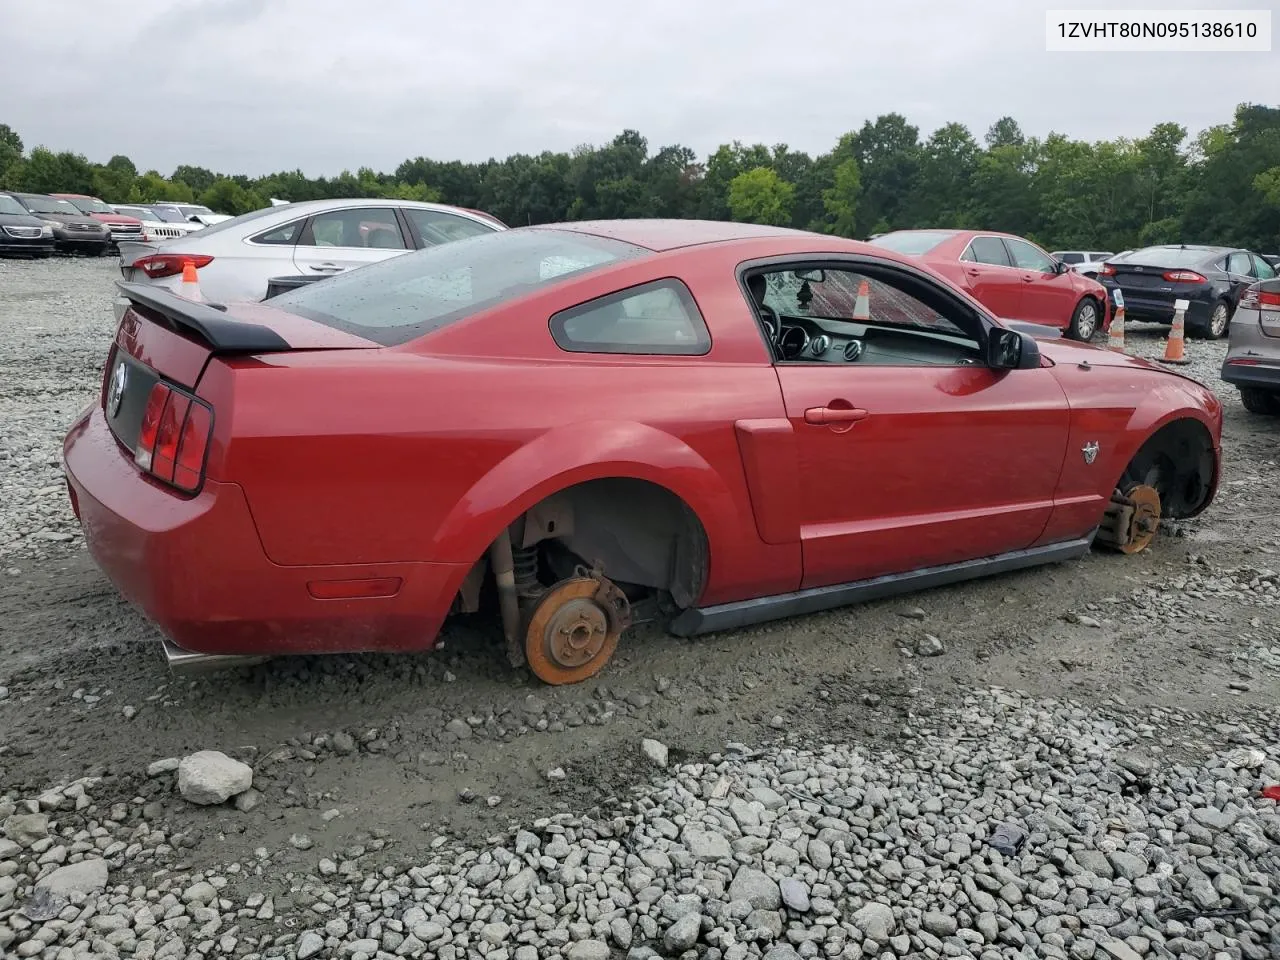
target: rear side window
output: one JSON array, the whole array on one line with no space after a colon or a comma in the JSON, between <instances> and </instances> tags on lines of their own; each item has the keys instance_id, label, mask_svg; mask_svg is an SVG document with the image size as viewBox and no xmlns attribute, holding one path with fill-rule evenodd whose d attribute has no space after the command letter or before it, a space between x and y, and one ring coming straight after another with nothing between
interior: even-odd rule
<instances>
[{"instance_id":1,"label":"rear side window","mask_svg":"<svg viewBox=\"0 0 1280 960\"><path fill-rule=\"evenodd\" d=\"M1085 262L1085 258L1083 254L1077 253L1062 253L1058 255L1058 259L1069 264L1077 264Z\"/></svg>"},{"instance_id":2,"label":"rear side window","mask_svg":"<svg viewBox=\"0 0 1280 960\"><path fill-rule=\"evenodd\" d=\"M250 239L255 243L271 245L292 245L296 243L306 221L303 218L254 236Z\"/></svg>"},{"instance_id":3,"label":"rear side window","mask_svg":"<svg viewBox=\"0 0 1280 960\"><path fill-rule=\"evenodd\" d=\"M656 355L703 355L709 351L711 344L710 335L690 291L680 280L668 278L611 294L557 313L549 320L552 337L561 349L571 352Z\"/></svg>"},{"instance_id":4,"label":"rear side window","mask_svg":"<svg viewBox=\"0 0 1280 960\"><path fill-rule=\"evenodd\" d=\"M1253 259L1256 277L1260 279L1272 279L1276 277L1276 270L1268 263L1260 257L1254 256Z\"/></svg>"},{"instance_id":5,"label":"rear side window","mask_svg":"<svg viewBox=\"0 0 1280 960\"><path fill-rule=\"evenodd\" d=\"M1012 266L1008 253L1003 242L997 237L975 237L971 242L964 258L968 260L991 265Z\"/></svg>"},{"instance_id":6,"label":"rear side window","mask_svg":"<svg viewBox=\"0 0 1280 960\"><path fill-rule=\"evenodd\" d=\"M905 255L923 255L951 237L954 233L942 231L925 231L901 231L889 233L875 238L869 241L874 245L883 247Z\"/></svg>"},{"instance_id":7,"label":"rear side window","mask_svg":"<svg viewBox=\"0 0 1280 960\"><path fill-rule=\"evenodd\" d=\"M651 250L613 239L548 228L523 228L516 230L496 231L383 260L277 295L271 305L386 346L403 344L478 312L613 263L651 255Z\"/></svg>"}]
</instances>

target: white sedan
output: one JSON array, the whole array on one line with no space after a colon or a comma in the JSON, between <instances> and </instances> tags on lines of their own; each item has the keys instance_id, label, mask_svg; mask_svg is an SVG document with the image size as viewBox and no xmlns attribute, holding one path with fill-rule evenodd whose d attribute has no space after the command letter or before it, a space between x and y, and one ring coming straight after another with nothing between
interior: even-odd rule
<instances>
[{"instance_id":1,"label":"white sedan","mask_svg":"<svg viewBox=\"0 0 1280 960\"><path fill-rule=\"evenodd\" d=\"M120 243L120 270L126 281L155 284L179 292L185 262L196 265L201 296L214 302L261 301L266 295L269 280L279 277L329 275L422 248L508 228L487 214L446 205L394 199L336 199L299 202L267 207L210 226L183 237L156 242Z\"/></svg>"}]
</instances>

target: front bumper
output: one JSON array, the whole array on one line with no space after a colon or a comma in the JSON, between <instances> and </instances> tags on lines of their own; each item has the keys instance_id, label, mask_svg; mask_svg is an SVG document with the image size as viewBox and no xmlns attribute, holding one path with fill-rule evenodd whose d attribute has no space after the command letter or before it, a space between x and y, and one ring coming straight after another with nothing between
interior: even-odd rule
<instances>
[{"instance_id":1,"label":"front bumper","mask_svg":"<svg viewBox=\"0 0 1280 960\"><path fill-rule=\"evenodd\" d=\"M195 498L180 496L142 474L111 432L99 403L94 403L80 414L64 439L63 460L69 495L93 559L120 592L152 622L181 653L259 657L292 654L374 651L430 650L470 565L416 562L283 567L266 558L243 491L239 484L207 480ZM401 585L393 596L364 599L318 599L311 594L317 582L352 581L398 577Z\"/></svg>"},{"instance_id":2,"label":"front bumper","mask_svg":"<svg viewBox=\"0 0 1280 960\"><path fill-rule=\"evenodd\" d=\"M52 236L22 237L15 237L11 236L0 229L0 252L11 254L34 255L46 255L55 252L55 241Z\"/></svg>"},{"instance_id":3,"label":"front bumper","mask_svg":"<svg viewBox=\"0 0 1280 960\"><path fill-rule=\"evenodd\" d=\"M57 249L65 251L81 250L89 248L104 248L111 243L110 233L106 231L87 231L69 230L65 228L54 228L54 238Z\"/></svg>"}]
</instances>

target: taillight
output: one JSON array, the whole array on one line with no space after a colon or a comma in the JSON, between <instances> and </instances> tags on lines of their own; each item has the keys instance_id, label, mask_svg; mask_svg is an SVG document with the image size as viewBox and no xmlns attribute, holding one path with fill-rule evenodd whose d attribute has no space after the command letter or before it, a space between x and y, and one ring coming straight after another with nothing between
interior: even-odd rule
<instances>
[{"instance_id":1,"label":"taillight","mask_svg":"<svg viewBox=\"0 0 1280 960\"><path fill-rule=\"evenodd\" d=\"M1107 276L1115 276L1117 271L1115 267L1108 263L1104 263L1098 271L1100 275Z\"/></svg>"},{"instance_id":2,"label":"taillight","mask_svg":"<svg viewBox=\"0 0 1280 960\"><path fill-rule=\"evenodd\" d=\"M135 460L139 467L164 482L192 493L199 488L212 427L212 410L201 401L161 383L156 383L152 389L145 407L135 451Z\"/></svg>"},{"instance_id":3,"label":"taillight","mask_svg":"<svg viewBox=\"0 0 1280 960\"><path fill-rule=\"evenodd\" d=\"M1182 270L1164 272L1163 277L1164 280L1170 282L1203 283L1207 283L1207 279L1202 275L1194 271Z\"/></svg>"},{"instance_id":4,"label":"taillight","mask_svg":"<svg viewBox=\"0 0 1280 960\"><path fill-rule=\"evenodd\" d=\"M1263 307L1280 309L1280 291L1262 291L1259 284L1254 284L1245 290L1239 302L1239 308L1250 309L1259 309Z\"/></svg>"},{"instance_id":5,"label":"taillight","mask_svg":"<svg viewBox=\"0 0 1280 960\"><path fill-rule=\"evenodd\" d=\"M154 254L137 259L132 265L136 269L140 269L149 277L154 279L178 275L182 275L185 263L191 263L198 269L208 265L214 258L208 255L180 254Z\"/></svg>"}]
</instances>

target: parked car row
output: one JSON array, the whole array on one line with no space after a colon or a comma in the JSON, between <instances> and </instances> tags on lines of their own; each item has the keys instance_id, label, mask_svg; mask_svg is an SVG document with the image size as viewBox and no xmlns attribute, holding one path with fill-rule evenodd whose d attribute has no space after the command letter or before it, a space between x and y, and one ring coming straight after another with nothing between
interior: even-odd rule
<instances>
[{"instance_id":1,"label":"parked car row","mask_svg":"<svg viewBox=\"0 0 1280 960\"><path fill-rule=\"evenodd\" d=\"M91 256L105 255L118 249L122 242L148 242L177 238L232 218L215 212L203 205L166 203L109 205L98 197L68 193L43 194L10 191L0 193L0 253L41 258L57 253L78 253Z\"/></svg>"}]
</instances>

